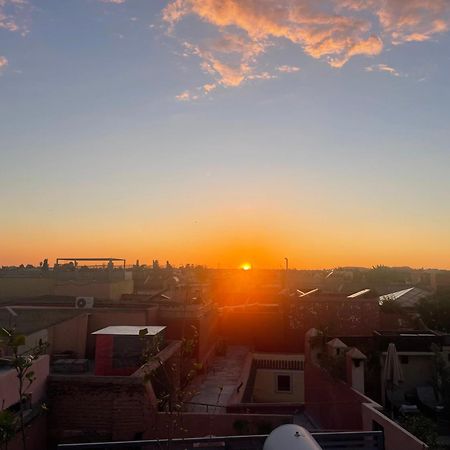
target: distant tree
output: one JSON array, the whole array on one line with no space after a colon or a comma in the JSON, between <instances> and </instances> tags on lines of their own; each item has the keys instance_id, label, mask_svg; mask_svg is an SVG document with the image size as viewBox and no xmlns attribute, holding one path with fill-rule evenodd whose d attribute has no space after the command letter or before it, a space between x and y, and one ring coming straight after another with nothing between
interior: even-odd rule
<instances>
[{"instance_id":1,"label":"distant tree","mask_svg":"<svg viewBox=\"0 0 450 450\"><path fill-rule=\"evenodd\" d=\"M367 282L369 287L380 286L384 286L388 285L392 283L401 283L409 280L409 275L403 270L382 265L377 265L365 273Z\"/></svg>"},{"instance_id":2,"label":"distant tree","mask_svg":"<svg viewBox=\"0 0 450 450\"><path fill-rule=\"evenodd\" d=\"M19 416L19 420L23 446L23 450L26 450L26 442L24 412L27 396L27 391L32 384L36 379L35 373L32 369L33 363L47 350L47 345L41 341L35 346L22 353L20 350L25 344L25 336L17 333L15 329L0 328L0 341L4 344L11 354L10 363L16 372L18 380Z\"/></svg>"},{"instance_id":3,"label":"distant tree","mask_svg":"<svg viewBox=\"0 0 450 450\"><path fill-rule=\"evenodd\" d=\"M404 417L400 419L401 424L404 428L423 442L432 450L437 450L438 446L437 441L438 436L436 423L431 419L421 414L417 415Z\"/></svg>"},{"instance_id":4,"label":"distant tree","mask_svg":"<svg viewBox=\"0 0 450 450\"><path fill-rule=\"evenodd\" d=\"M450 331L450 291L443 291L435 294L420 301L418 307L418 311L425 324L431 329L449 333Z\"/></svg>"},{"instance_id":5,"label":"distant tree","mask_svg":"<svg viewBox=\"0 0 450 450\"><path fill-rule=\"evenodd\" d=\"M450 367L445 360L438 345L432 343L431 350L434 354L434 385L441 398L443 402L446 413L450 413Z\"/></svg>"}]
</instances>

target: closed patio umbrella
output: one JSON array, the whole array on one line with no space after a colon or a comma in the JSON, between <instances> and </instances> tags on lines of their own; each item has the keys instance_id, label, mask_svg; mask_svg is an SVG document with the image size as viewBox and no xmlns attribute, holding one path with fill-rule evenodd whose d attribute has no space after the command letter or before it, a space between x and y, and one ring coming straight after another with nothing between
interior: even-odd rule
<instances>
[{"instance_id":1,"label":"closed patio umbrella","mask_svg":"<svg viewBox=\"0 0 450 450\"><path fill-rule=\"evenodd\" d=\"M404 381L404 377L401 365L398 356L395 344L391 342L388 347L384 368L383 377L386 389L390 389L391 395L395 387L399 387L400 383Z\"/></svg>"}]
</instances>

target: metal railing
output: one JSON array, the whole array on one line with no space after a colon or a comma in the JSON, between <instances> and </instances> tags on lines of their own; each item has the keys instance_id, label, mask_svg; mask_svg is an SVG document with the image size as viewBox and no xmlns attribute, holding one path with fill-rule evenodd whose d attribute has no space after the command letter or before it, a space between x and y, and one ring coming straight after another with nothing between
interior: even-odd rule
<instances>
[{"instance_id":1,"label":"metal railing","mask_svg":"<svg viewBox=\"0 0 450 450\"><path fill-rule=\"evenodd\" d=\"M169 448L172 450L182 450L200 448L221 448L229 450L261 450L268 435L246 435L244 436L233 436L190 438L166 440L147 440L133 441L63 444L59 444L57 448L65 450L92 450L96 449L111 450L121 449L125 450L160 450ZM323 449L366 450L384 450L384 437L382 431L377 431L365 432L322 432L310 433Z\"/></svg>"}]
</instances>

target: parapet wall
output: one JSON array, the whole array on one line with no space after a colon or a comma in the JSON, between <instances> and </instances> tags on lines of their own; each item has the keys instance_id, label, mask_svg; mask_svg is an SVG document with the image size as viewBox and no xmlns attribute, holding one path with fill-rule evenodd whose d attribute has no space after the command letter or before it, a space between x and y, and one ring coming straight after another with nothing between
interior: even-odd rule
<instances>
[{"instance_id":1,"label":"parapet wall","mask_svg":"<svg viewBox=\"0 0 450 450\"><path fill-rule=\"evenodd\" d=\"M265 434L272 429L284 423L292 423L292 415L286 414L219 414L197 413L172 413L156 412L140 377L84 377L52 375L49 381L49 431L51 443L66 442L84 442L118 440L195 437L209 435L233 435L241 433L250 434L254 433Z\"/></svg>"},{"instance_id":2,"label":"parapet wall","mask_svg":"<svg viewBox=\"0 0 450 450\"><path fill-rule=\"evenodd\" d=\"M335 380L321 368L313 365L309 362L305 367L306 389L306 412L313 421L322 429L343 431L348 430L370 431L383 430L385 442L385 450L397 450L401 449L416 450L424 450L428 448L425 444L382 413L382 407L347 384L339 380Z\"/></svg>"}]
</instances>

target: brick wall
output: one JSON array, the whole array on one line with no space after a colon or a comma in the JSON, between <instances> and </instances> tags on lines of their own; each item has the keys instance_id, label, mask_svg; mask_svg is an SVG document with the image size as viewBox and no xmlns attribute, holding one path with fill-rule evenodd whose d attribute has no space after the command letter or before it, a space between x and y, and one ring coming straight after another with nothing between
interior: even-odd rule
<instances>
[{"instance_id":1,"label":"brick wall","mask_svg":"<svg viewBox=\"0 0 450 450\"><path fill-rule=\"evenodd\" d=\"M58 375L50 375L48 385L49 403L50 407L49 428L49 433L52 440L57 442L74 440L86 441L104 439L125 440L135 438L136 433L143 432L155 411L151 405L151 401L142 380L136 377L82 377Z\"/></svg>"},{"instance_id":2,"label":"brick wall","mask_svg":"<svg viewBox=\"0 0 450 450\"><path fill-rule=\"evenodd\" d=\"M51 444L63 442L79 442L162 438L173 437L197 437L209 434L216 435L228 435L237 433L237 421L244 423L250 433L260 432L263 427L275 427L283 423L292 423L292 414L219 414L193 413L173 414L156 412L140 377L83 377L52 375L49 380L49 435Z\"/></svg>"}]
</instances>

